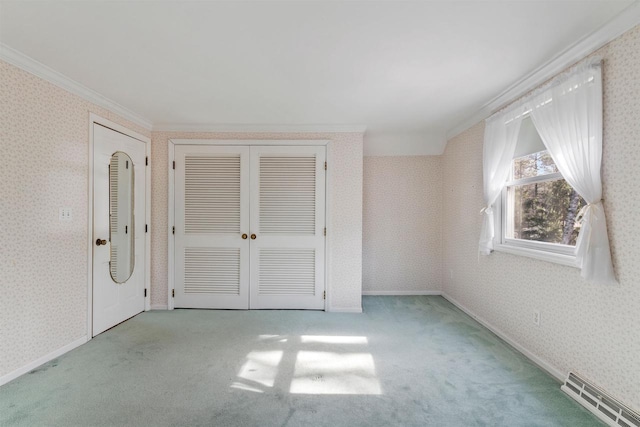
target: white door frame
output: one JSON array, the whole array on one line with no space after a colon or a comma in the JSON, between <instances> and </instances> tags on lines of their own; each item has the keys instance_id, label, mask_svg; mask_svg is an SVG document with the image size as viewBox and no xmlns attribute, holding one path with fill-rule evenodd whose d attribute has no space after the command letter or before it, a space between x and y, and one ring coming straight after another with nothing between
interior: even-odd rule
<instances>
[{"instance_id":1,"label":"white door frame","mask_svg":"<svg viewBox=\"0 0 640 427\"><path fill-rule=\"evenodd\" d=\"M173 230L175 219L175 204L174 171L173 166L175 159L175 145L225 145L264 146L326 146L326 160L329 166L325 175L325 225L327 229L327 234L325 240L325 293L324 311L331 311L330 296L330 287L331 234L329 229L331 206L331 194L330 190L331 176L331 140L262 140L258 139L240 140L206 139L168 139L168 219L167 227L168 241L168 273L167 310L174 310L174 302L172 293L175 288L174 280L175 268L175 237Z\"/></svg>"},{"instance_id":2,"label":"white door frame","mask_svg":"<svg viewBox=\"0 0 640 427\"><path fill-rule=\"evenodd\" d=\"M93 224L93 178L94 168L93 164L94 146L94 124L98 124L138 140L145 144L145 154L147 159L150 159L151 149L151 140L147 137L90 112L89 119L89 151L88 174L88 239L87 243L88 257L87 314L87 340L92 339L93 307L93 247L94 243ZM150 221L151 215L151 190L151 167L149 163L145 167L145 223L147 227L145 237L144 287L148 290L145 299L145 311L150 310L150 237L151 225Z\"/></svg>"}]
</instances>

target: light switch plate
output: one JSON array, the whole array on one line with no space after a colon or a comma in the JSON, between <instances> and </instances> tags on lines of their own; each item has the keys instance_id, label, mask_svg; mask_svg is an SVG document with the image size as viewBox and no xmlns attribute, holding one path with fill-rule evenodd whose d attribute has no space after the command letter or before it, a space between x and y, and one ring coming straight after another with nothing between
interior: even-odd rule
<instances>
[{"instance_id":1,"label":"light switch plate","mask_svg":"<svg viewBox=\"0 0 640 427\"><path fill-rule=\"evenodd\" d=\"M69 207L63 207L59 208L59 220L62 221L71 221L72 219L72 209Z\"/></svg>"}]
</instances>

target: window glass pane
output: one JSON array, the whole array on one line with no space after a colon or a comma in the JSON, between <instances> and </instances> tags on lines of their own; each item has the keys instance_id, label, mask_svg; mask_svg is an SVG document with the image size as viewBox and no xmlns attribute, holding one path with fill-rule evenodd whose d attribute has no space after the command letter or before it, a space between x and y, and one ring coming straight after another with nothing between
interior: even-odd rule
<instances>
[{"instance_id":1,"label":"window glass pane","mask_svg":"<svg viewBox=\"0 0 640 427\"><path fill-rule=\"evenodd\" d=\"M534 125L530 116L526 116L522 120L514 157L515 158L546 150L546 148L538 132Z\"/></svg>"},{"instance_id":2,"label":"window glass pane","mask_svg":"<svg viewBox=\"0 0 640 427\"><path fill-rule=\"evenodd\" d=\"M574 245L578 234L579 228L575 226L575 220L578 212L586 203L564 179L509 187L509 198L513 207L510 213L512 225L509 229L510 238Z\"/></svg>"},{"instance_id":3,"label":"window glass pane","mask_svg":"<svg viewBox=\"0 0 640 427\"><path fill-rule=\"evenodd\" d=\"M549 153L545 150L520 157L514 159L513 164L513 178L514 180L544 175L559 172Z\"/></svg>"}]
</instances>

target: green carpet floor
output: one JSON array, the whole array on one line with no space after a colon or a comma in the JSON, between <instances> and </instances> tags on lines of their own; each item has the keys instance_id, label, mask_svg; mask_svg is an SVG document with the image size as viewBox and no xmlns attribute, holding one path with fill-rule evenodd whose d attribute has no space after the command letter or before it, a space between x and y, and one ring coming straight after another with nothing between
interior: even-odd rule
<instances>
[{"instance_id":1,"label":"green carpet floor","mask_svg":"<svg viewBox=\"0 0 640 427\"><path fill-rule=\"evenodd\" d=\"M0 426L396 426L569 426L584 427L603 424L559 390L559 384L527 359L441 297L364 297L364 314L342 314L306 311L230 311L196 310L155 311L144 313L96 337L86 344L0 388Z\"/></svg>"}]
</instances>

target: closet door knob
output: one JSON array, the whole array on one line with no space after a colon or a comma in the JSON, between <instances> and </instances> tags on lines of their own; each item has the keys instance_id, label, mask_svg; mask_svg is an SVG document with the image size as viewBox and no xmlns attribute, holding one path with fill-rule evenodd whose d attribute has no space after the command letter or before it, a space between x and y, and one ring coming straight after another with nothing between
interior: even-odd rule
<instances>
[{"instance_id":1,"label":"closet door knob","mask_svg":"<svg viewBox=\"0 0 640 427\"><path fill-rule=\"evenodd\" d=\"M246 234L242 234L242 239L247 239L248 237L249 236L245 233Z\"/></svg>"},{"instance_id":2,"label":"closet door knob","mask_svg":"<svg viewBox=\"0 0 640 427\"><path fill-rule=\"evenodd\" d=\"M96 245L98 246L102 245L106 245L107 243L107 241L105 240L97 239L96 241Z\"/></svg>"},{"instance_id":3,"label":"closet door knob","mask_svg":"<svg viewBox=\"0 0 640 427\"><path fill-rule=\"evenodd\" d=\"M251 234L251 239L254 240L257 238L256 234Z\"/></svg>"}]
</instances>

